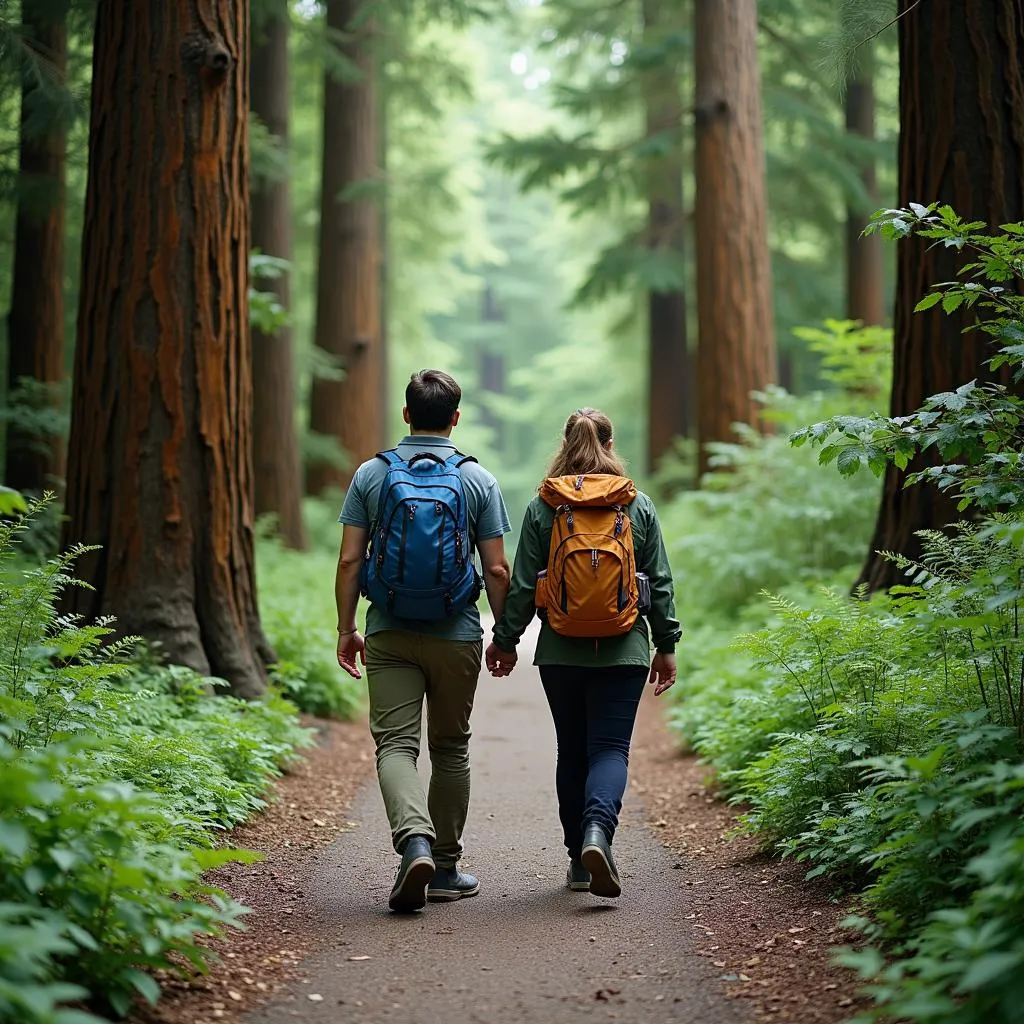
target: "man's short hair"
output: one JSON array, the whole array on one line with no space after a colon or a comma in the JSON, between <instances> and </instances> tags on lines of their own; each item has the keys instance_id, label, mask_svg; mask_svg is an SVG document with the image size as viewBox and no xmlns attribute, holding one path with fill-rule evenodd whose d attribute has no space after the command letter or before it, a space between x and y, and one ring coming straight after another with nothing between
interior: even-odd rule
<instances>
[{"instance_id":1,"label":"man's short hair","mask_svg":"<svg viewBox=\"0 0 1024 1024\"><path fill-rule=\"evenodd\" d=\"M412 375L406 390L405 398L411 427L417 431L445 431L450 427L461 400L461 389L453 377L439 370L425 369Z\"/></svg>"}]
</instances>

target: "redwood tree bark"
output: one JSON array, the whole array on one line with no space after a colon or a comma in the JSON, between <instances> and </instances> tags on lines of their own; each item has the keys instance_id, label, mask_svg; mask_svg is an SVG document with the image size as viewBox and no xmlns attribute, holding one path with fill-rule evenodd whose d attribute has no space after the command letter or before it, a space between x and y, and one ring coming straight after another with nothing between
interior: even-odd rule
<instances>
[{"instance_id":1,"label":"redwood tree bark","mask_svg":"<svg viewBox=\"0 0 1024 1024\"><path fill-rule=\"evenodd\" d=\"M695 204L698 326L699 332L697 358L699 473L708 470L708 442L735 440L732 424L739 422L758 425L759 411L749 394L770 384L776 373L770 260L767 235L767 203L758 58L756 0L695 0L696 147L696 191Z\"/></svg>"},{"instance_id":2,"label":"redwood tree bark","mask_svg":"<svg viewBox=\"0 0 1024 1024\"><path fill-rule=\"evenodd\" d=\"M54 386L65 378L63 280L63 245L65 214L65 173L66 131L60 119L40 107L45 89L38 79L27 75L22 90L19 151L19 197L15 229L11 303L8 318L8 389L14 389L22 378L28 378ZM57 436L38 436L11 423L7 436L4 480L8 486L32 493L56 488L64 474L64 439ZM36 50L47 74L62 80L65 71L67 52L66 20L63 12L39 10L30 3L24 6L23 19L27 44Z\"/></svg>"},{"instance_id":3,"label":"redwood tree bark","mask_svg":"<svg viewBox=\"0 0 1024 1024\"><path fill-rule=\"evenodd\" d=\"M89 156L64 543L100 544L103 550L83 558L79 572L96 590L71 589L69 608L88 616L112 612L121 631L158 642L168 659L229 680L235 693L249 697L263 691L269 650L260 628L255 592L253 554L251 362L247 301L249 236L248 93L248 4L243 0L98 0L95 34Z\"/></svg>"},{"instance_id":4,"label":"redwood tree bark","mask_svg":"<svg viewBox=\"0 0 1024 1024\"><path fill-rule=\"evenodd\" d=\"M254 411L253 429L255 514L275 513L282 540L292 548L303 549L306 544L301 509L301 466L295 416L296 401L292 333L287 324L272 336L254 329L252 336ZM287 152L290 95L288 66L289 0L278 0L254 34L250 75L252 109ZM292 261L292 233L289 179L284 179L255 182L252 194L252 246L269 255ZM273 288L283 308L290 309L289 271L273 281Z\"/></svg>"},{"instance_id":5,"label":"redwood tree bark","mask_svg":"<svg viewBox=\"0 0 1024 1024\"><path fill-rule=\"evenodd\" d=\"M873 156L861 159L860 178L871 207L869 211L848 203L846 227L847 319L862 321L866 326L884 323L884 271L881 236L877 234L861 237L868 215L879 206L876 168ZM875 107L873 65L870 44L866 44L861 65L846 83L845 114L847 132L869 141L875 140Z\"/></svg>"},{"instance_id":6,"label":"redwood tree bark","mask_svg":"<svg viewBox=\"0 0 1024 1024\"><path fill-rule=\"evenodd\" d=\"M674 440L691 434L691 370L688 355L685 293L682 285L669 291L648 291L648 471L653 471L664 454L672 449ZM648 246L669 252L683 273L685 213L684 209L682 133L683 113L678 62L666 60L643 78L647 138L664 135L670 145L667 155L650 158L647 169L648 213ZM681 19L673 11L676 0L645 0L643 7L645 44L655 45Z\"/></svg>"},{"instance_id":7,"label":"redwood tree bark","mask_svg":"<svg viewBox=\"0 0 1024 1024\"><path fill-rule=\"evenodd\" d=\"M985 0L965 0L957 4L913 4L911 0L899 0L900 94L899 204L941 202L951 204L965 219L986 221L991 227L1024 219L1024 0L993 4ZM933 283L953 279L963 258L954 251L916 238L900 242L897 251L897 285L894 324L894 367L891 414L905 415L920 407L925 397L950 390L973 379L993 380L985 362L993 352L985 334L977 331L964 332L976 315L964 309L948 317L935 308L915 315L913 308ZM884 549L916 558L922 549L916 531L942 528L959 518L954 502L927 484L903 489L905 474L890 467L886 474L878 519L861 579L872 591L905 581L897 568L876 553ZM914 462L908 473L925 464Z\"/></svg>"},{"instance_id":8,"label":"redwood tree bark","mask_svg":"<svg viewBox=\"0 0 1024 1024\"><path fill-rule=\"evenodd\" d=\"M345 374L343 381L314 378L309 425L313 432L336 438L355 466L379 450L384 440L383 373L380 279L380 218L375 186L379 175L379 116L373 23L363 9L363 0L327 0L327 27L345 35L341 49L360 73L357 81L327 73L325 77L323 162L315 344L338 360ZM321 463L308 467L307 490L316 495L331 486L346 487L353 471Z\"/></svg>"}]
</instances>

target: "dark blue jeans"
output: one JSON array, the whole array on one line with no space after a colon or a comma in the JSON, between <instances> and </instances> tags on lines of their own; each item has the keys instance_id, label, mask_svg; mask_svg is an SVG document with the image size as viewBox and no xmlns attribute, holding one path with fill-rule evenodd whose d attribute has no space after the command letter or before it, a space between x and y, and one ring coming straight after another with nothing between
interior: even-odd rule
<instances>
[{"instance_id":1,"label":"dark blue jeans","mask_svg":"<svg viewBox=\"0 0 1024 1024\"><path fill-rule=\"evenodd\" d=\"M540 666L540 674L554 721L557 743L556 789L566 848L572 858L580 856L585 825L600 824L611 841L615 832L626 786L630 743L638 706L649 671L639 666L620 666L596 669L567 666Z\"/></svg>"}]
</instances>

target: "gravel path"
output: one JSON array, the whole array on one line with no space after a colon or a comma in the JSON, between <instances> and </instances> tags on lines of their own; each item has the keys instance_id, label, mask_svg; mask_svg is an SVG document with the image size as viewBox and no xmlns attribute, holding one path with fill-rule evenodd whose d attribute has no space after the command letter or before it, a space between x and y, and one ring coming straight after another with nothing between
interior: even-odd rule
<instances>
[{"instance_id":1,"label":"gravel path","mask_svg":"<svg viewBox=\"0 0 1024 1024\"><path fill-rule=\"evenodd\" d=\"M363 787L346 816L357 825L316 856L303 883L310 918L298 927L317 936L314 955L301 964L306 978L279 993L271 1004L245 1017L249 1024L280 1024L284 1021L413 1024L503 1024L560 1024L593 1019L642 1024L739 1024L747 1019L745 1007L725 998L715 970L694 952L692 914L678 862L643 826L643 814L629 798L616 849L625 895L616 902L568 892L564 879L566 864L553 796L554 736L536 669L522 665L509 680L482 679L473 723L473 801L466 835L466 867L482 879L479 896L450 905L429 905L423 913L407 917L390 915L385 906L398 861L390 851L383 808L374 779Z\"/></svg>"}]
</instances>

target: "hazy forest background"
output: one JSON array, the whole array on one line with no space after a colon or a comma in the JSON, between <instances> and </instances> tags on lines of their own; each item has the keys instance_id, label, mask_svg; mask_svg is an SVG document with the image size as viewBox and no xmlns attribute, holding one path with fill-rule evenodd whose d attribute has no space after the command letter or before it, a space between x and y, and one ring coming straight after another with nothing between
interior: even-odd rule
<instances>
[{"instance_id":1,"label":"hazy forest background","mask_svg":"<svg viewBox=\"0 0 1024 1024\"><path fill-rule=\"evenodd\" d=\"M498 474L514 522L536 488L568 412L585 404L606 409L633 472L660 504L686 630L672 726L715 769L722 794L745 804L742 826L857 897L863 944L840 955L876 987L870 1019L1011 1022L1024 996L1024 672L1021 499L1024 231L1024 4L1016 0L269 0L0 0L0 571L0 1021L105 1020L160 994L150 969L206 959L199 935L231 925L239 908L202 888L202 870L232 856L217 835L259 810L268 784L311 739L297 715L354 716L362 696L337 670L332 588L340 502L353 467L401 435L401 395L410 371L438 365L459 378L465 395L457 442Z\"/></svg>"}]
</instances>

